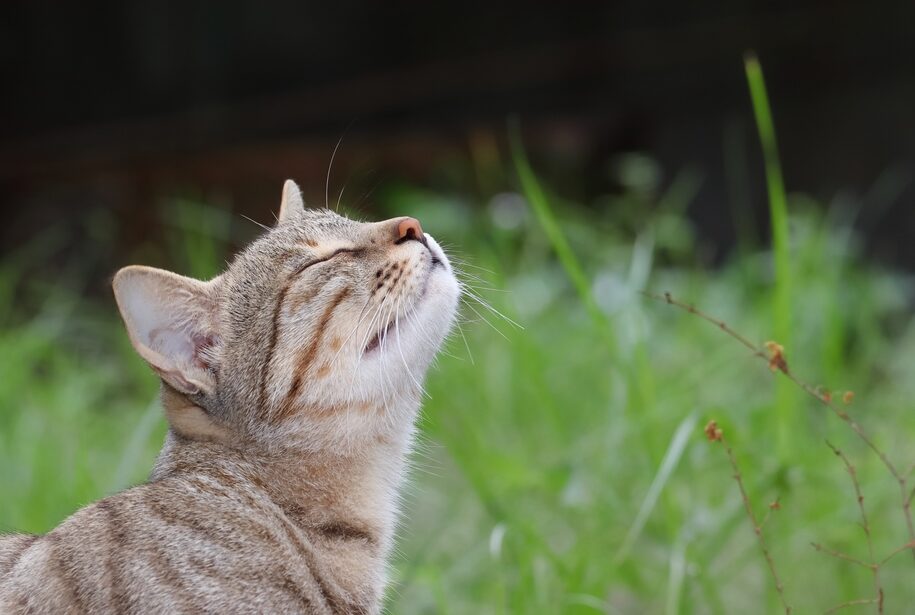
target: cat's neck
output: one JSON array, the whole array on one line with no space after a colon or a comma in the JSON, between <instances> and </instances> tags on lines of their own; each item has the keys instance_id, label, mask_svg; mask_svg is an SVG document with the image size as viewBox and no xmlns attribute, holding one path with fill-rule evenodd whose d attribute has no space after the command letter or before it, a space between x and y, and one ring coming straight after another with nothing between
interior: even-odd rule
<instances>
[{"instance_id":1,"label":"cat's neck","mask_svg":"<svg viewBox=\"0 0 915 615\"><path fill-rule=\"evenodd\" d=\"M414 430L412 422L401 429L372 439L346 451L305 451L294 449L267 450L263 447L224 440L217 434L202 438L188 437L173 427L169 432L150 480L159 480L170 476L215 474L220 476L220 482L237 481L239 485L253 485L283 511L289 519L304 529L318 532L328 529L363 534L378 546L383 556L390 549L397 512L398 493L406 471L407 458L412 444ZM173 414L166 403L166 410L171 419Z\"/></svg>"}]
</instances>

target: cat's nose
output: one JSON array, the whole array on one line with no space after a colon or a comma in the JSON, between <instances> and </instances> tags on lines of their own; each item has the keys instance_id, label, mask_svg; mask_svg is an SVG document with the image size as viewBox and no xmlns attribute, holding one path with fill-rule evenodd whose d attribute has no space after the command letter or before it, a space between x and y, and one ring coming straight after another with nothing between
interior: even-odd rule
<instances>
[{"instance_id":1,"label":"cat's nose","mask_svg":"<svg viewBox=\"0 0 915 615\"><path fill-rule=\"evenodd\" d=\"M411 217L406 217L399 220L396 226L396 234L395 243L401 243L410 240L416 240L426 245L426 240L421 227L419 221Z\"/></svg>"}]
</instances>

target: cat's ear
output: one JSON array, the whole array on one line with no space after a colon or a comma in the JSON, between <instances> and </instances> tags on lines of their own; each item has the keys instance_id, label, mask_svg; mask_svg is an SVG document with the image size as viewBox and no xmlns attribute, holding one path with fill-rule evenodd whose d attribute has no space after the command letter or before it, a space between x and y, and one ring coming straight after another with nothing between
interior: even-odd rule
<instances>
[{"instance_id":1,"label":"cat's ear","mask_svg":"<svg viewBox=\"0 0 915 615\"><path fill-rule=\"evenodd\" d=\"M162 270L140 266L129 266L118 271L113 280L114 294L133 346L165 382L184 394L211 393L215 386L215 375L219 338L216 324L217 314L216 296L219 279L203 282Z\"/></svg>"},{"instance_id":2,"label":"cat's ear","mask_svg":"<svg viewBox=\"0 0 915 615\"><path fill-rule=\"evenodd\" d=\"M295 182L290 179L285 181L282 194L280 210L278 216L278 223L282 223L293 218L301 216L304 212L304 204L299 187Z\"/></svg>"}]
</instances>

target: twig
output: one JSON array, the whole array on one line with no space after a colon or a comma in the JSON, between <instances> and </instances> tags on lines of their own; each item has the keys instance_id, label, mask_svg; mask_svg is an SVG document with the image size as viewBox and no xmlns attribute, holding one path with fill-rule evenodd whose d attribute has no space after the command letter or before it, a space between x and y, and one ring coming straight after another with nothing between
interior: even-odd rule
<instances>
[{"instance_id":1,"label":"twig","mask_svg":"<svg viewBox=\"0 0 915 615\"><path fill-rule=\"evenodd\" d=\"M912 475L913 472L915 472L915 463L913 463L906 471L904 474L907 478Z\"/></svg>"},{"instance_id":2,"label":"twig","mask_svg":"<svg viewBox=\"0 0 915 615\"><path fill-rule=\"evenodd\" d=\"M878 614L883 614L883 591L879 576L880 566L877 562L875 557L870 525L864 504L864 497L857 476L856 468L842 451L827 441L827 445L844 463L852 482L861 518L861 526L865 535L873 578L875 598L877 605Z\"/></svg>"},{"instance_id":3,"label":"twig","mask_svg":"<svg viewBox=\"0 0 915 615\"><path fill-rule=\"evenodd\" d=\"M915 541L911 541L899 547L894 550L882 560L880 561L879 565L882 566L890 560L896 555L904 551L911 549L915 549Z\"/></svg>"},{"instance_id":4,"label":"twig","mask_svg":"<svg viewBox=\"0 0 915 615\"><path fill-rule=\"evenodd\" d=\"M915 489L910 493L908 483L909 472L901 473L887 456L874 442L863 429L848 413L833 402L832 395L815 388L796 377L789 367L782 354L781 349L777 344L771 344L770 354L766 354L761 348L731 328L724 322L706 314L692 305L680 301L666 291L663 295L642 291L646 297L678 307L711 323L749 349L755 356L767 361L772 371L779 371L803 390L833 412L837 417L848 425L856 434L878 457L899 485L903 513L913 556L915 559L915 526L912 519L911 510L912 501L915 496Z\"/></svg>"},{"instance_id":5,"label":"twig","mask_svg":"<svg viewBox=\"0 0 915 615\"><path fill-rule=\"evenodd\" d=\"M876 600L872 598L867 599L863 599L851 600L833 607L824 612L824 615L828 615L836 612L842 609L858 605L873 604Z\"/></svg>"},{"instance_id":6,"label":"twig","mask_svg":"<svg viewBox=\"0 0 915 615\"><path fill-rule=\"evenodd\" d=\"M643 295L649 298L676 306L705 320L715 325L727 334L735 339L759 357L766 358L766 355L752 342L748 339L729 327L725 322L715 318L699 310L691 304L688 304L674 298L670 292L666 292L662 295L655 294L647 291L642 291Z\"/></svg>"},{"instance_id":7,"label":"twig","mask_svg":"<svg viewBox=\"0 0 915 615\"><path fill-rule=\"evenodd\" d=\"M705 427L705 434L710 441L720 442L725 448L731 466L733 470L733 477L738 486L746 513L752 525L760 547L774 581L776 590L786 615L791 615L793 609L788 603L784 591L784 587L765 539L762 526L753 510L749 497L745 488L742 476L735 456L731 447L726 441L721 430L713 420ZM774 509L770 507L770 512Z\"/></svg>"},{"instance_id":8,"label":"twig","mask_svg":"<svg viewBox=\"0 0 915 615\"><path fill-rule=\"evenodd\" d=\"M818 543L811 543L811 546L818 551L825 553L837 559L845 560L871 570L878 567L874 564L869 563L850 555L824 546Z\"/></svg>"},{"instance_id":9,"label":"twig","mask_svg":"<svg viewBox=\"0 0 915 615\"><path fill-rule=\"evenodd\" d=\"M811 543L817 551L824 552L836 558L848 561L869 569L873 571L875 597L867 599L852 600L833 607L824 613L833 613L844 608L856 605L875 604L880 615L884 612L884 591L880 583L879 576L879 569L896 555L915 546L915 542L909 542L897 548L878 563L874 557L872 543L869 533L869 529L862 503L861 510L864 530L868 536L868 546L872 563L868 563L848 555L822 546L816 543ZM852 475L860 501L863 501L854 473L854 467L840 451L830 445L838 456L842 457Z\"/></svg>"},{"instance_id":10,"label":"twig","mask_svg":"<svg viewBox=\"0 0 915 615\"><path fill-rule=\"evenodd\" d=\"M760 530L763 530L766 526L769 520L772 516L773 509L770 504L770 508L766 512L762 520L760 521L759 526Z\"/></svg>"}]
</instances>

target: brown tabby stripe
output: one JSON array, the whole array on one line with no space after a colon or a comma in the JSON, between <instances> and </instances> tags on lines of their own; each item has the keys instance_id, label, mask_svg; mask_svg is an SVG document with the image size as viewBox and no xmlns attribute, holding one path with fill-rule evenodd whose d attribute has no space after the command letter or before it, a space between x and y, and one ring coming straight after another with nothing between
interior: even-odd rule
<instances>
[{"instance_id":1,"label":"brown tabby stripe","mask_svg":"<svg viewBox=\"0 0 915 615\"><path fill-rule=\"evenodd\" d=\"M282 308L283 302L293 280L287 278L286 282L281 290L277 300L274 306L271 336L268 345L267 353L265 362L261 366L258 389L259 408L262 415L266 406L266 394L267 378L269 371L269 365L272 359L277 339L279 311ZM292 256L290 253L285 253L280 257L279 262L281 266L286 264Z\"/></svg>"},{"instance_id":2,"label":"brown tabby stripe","mask_svg":"<svg viewBox=\"0 0 915 615\"><path fill-rule=\"evenodd\" d=\"M206 559L193 555L189 557L189 562L197 574L220 583L238 586L240 582L248 582L252 585L259 587L265 587L269 584L279 587L285 592L300 603L302 609L295 612L308 613L318 613L318 609L314 608L313 603L300 584L296 583L285 569L282 574L282 584L278 585L272 581L273 570L257 569L235 569L230 572L220 570ZM196 610L183 612L206 613L213 612L204 608L196 608Z\"/></svg>"},{"instance_id":3,"label":"brown tabby stripe","mask_svg":"<svg viewBox=\"0 0 915 615\"><path fill-rule=\"evenodd\" d=\"M299 600L303 608L303 613L314 613L316 610L310 598L306 593L302 591L302 587L291 578L287 572L284 576L282 586L285 591Z\"/></svg>"},{"instance_id":4,"label":"brown tabby stripe","mask_svg":"<svg viewBox=\"0 0 915 615\"><path fill-rule=\"evenodd\" d=\"M272 319L272 327L271 334L269 339L266 357L261 369L259 395L259 411L262 417L268 416L267 387L270 368L273 357L278 337L280 314L287 294L292 281L288 281L283 287L275 304Z\"/></svg>"},{"instance_id":5,"label":"brown tabby stripe","mask_svg":"<svg viewBox=\"0 0 915 615\"><path fill-rule=\"evenodd\" d=\"M114 612L121 613L131 612L132 608L130 595L121 578L121 570L114 560L115 555L125 550L127 541L123 528L123 522L119 513L111 502L107 500L101 500L94 505L105 515L106 530L115 543L114 548L109 547L109 551L105 560L105 564L107 575L110 582L111 598Z\"/></svg>"},{"instance_id":6,"label":"brown tabby stripe","mask_svg":"<svg viewBox=\"0 0 915 615\"><path fill-rule=\"evenodd\" d=\"M40 537L36 535L30 535L22 541L17 550L12 556L7 564L6 569L1 573L4 575L12 572L23 556Z\"/></svg>"},{"instance_id":7,"label":"brown tabby stripe","mask_svg":"<svg viewBox=\"0 0 915 615\"><path fill-rule=\"evenodd\" d=\"M212 496L219 497L225 497L228 492L224 489L219 489L208 482L202 480L198 477L189 477L185 479L189 485L193 486L198 492Z\"/></svg>"},{"instance_id":8,"label":"brown tabby stripe","mask_svg":"<svg viewBox=\"0 0 915 615\"><path fill-rule=\"evenodd\" d=\"M176 572L176 568L172 564L170 554L168 550L153 545L154 550L145 560L155 574L158 581L170 589L169 595L179 603L181 612L205 612L205 609L196 603L194 592L185 582L181 575Z\"/></svg>"},{"instance_id":9,"label":"brown tabby stripe","mask_svg":"<svg viewBox=\"0 0 915 615\"><path fill-rule=\"evenodd\" d=\"M201 523L192 515L184 515L176 514L175 510L167 507L156 498L152 497L146 497L145 502L152 514L168 526L175 527L183 527L203 536L211 543L231 552L241 549L244 545L239 542L226 533L214 531L214 529ZM236 525L241 525L237 520Z\"/></svg>"},{"instance_id":10,"label":"brown tabby stripe","mask_svg":"<svg viewBox=\"0 0 915 615\"><path fill-rule=\"evenodd\" d=\"M256 487L269 497L269 493L265 484L257 474L248 472L243 475L234 474L219 466L212 466L202 470L182 463L175 468L176 473L186 474L184 478L190 485L201 486L205 485L203 478L211 478L217 485L207 485L204 490L219 497L231 497L239 495L243 496L251 507L258 508L261 501L256 497L238 488L240 484L248 483Z\"/></svg>"},{"instance_id":11,"label":"brown tabby stripe","mask_svg":"<svg viewBox=\"0 0 915 615\"><path fill-rule=\"evenodd\" d=\"M324 571L317 560L312 545L303 542L293 522L285 516L279 518L279 519L287 537L307 563L309 570L319 589L324 600L332 612L344 614L354 612L356 606L340 598L340 590L337 586L329 587L324 577Z\"/></svg>"},{"instance_id":12,"label":"brown tabby stripe","mask_svg":"<svg viewBox=\"0 0 915 615\"><path fill-rule=\"evenodd\" d=\"M77 612L85 612L86 608L83 602L78 583L80 578L75 574L66 558L62 556L59 550L60 538L58 534L51 532L46 537L49 552L48 557L49 566L53 570L68 594L72 600L72 604L75 605Z\"/></svg>"},{"instance_id":13,"label":"brown tabby stripe","mask_svg":"<svg viewBox=\"0 0 915 615\"><path fill-rule=\"evenodd\" d=\"M239 478L222 467L213 465L215 466L207 468L205 472L198 473L198 476L206 476L211 478L216 481L217 484L225 488L230 493L235 492L239 482Z\"/></svg>"},{"instance_id":14,"label":"brown tabby stripe","mask_svg":"<svg viewBox=\"0 0 915 615\"><path fill-rule=\"evenodd\" d=\"M192 516L182 516L167 508L155 498L147 498L146 502L152 513L167 524L185 527L204 536L208 541L225 549L229 552L237 551L241 545L222 533L218 533L198 521ZM232 523L233 527L243 530L243 534L256 535L276 549L281 549L280 543L267 528L251 522L247 519L236 516ZM303 593L303 588L287 577L284 581L283 587L297 598L305 608L305 612L315 612L314 606L307 595ZM312 573L315 582L315 586L323 595L326 591L316 576ZM220 477L227 482L227 475L220 473L216 478L217 482L221 482ZM257 505L257 500L248 499L250 504ZM241 527L244 523L248 527Z\"/></svg>"},{"instance_id":15,"label":"brown tabby stripe","mask_svg":"<svg viewBox=\"0 0 915 615\"><path fill-rule=\"evenodd\" d=\"M304 377L316 357L326 329L335 309L351 294L351 288L344 288L333 298L325 309L320 319L312 341L298 360L293 381L279 412L272 419L276 421L282 421L292 414L295 408L293 402L298 395Z\"/></svg>"},{"instance_id":16,"label":"brown tabby stripe","mask_svg":"<svg viewBox=\"0 0 915 615\"><path fill-rule=\"evenodd\" d=\"M323 571L316 569L317 560L311 552L306 553L302 551L312 578L319 590L323 600L332 613L337 614L347 614L353 611L345 602L340 600L337 594L331 591L323 577Z\"/></svg>"},{"instance_id":17,"label":"brown tabby stripe","mask_svg":"<svg viewBox=\"0 0 915 615\"><path fill-rule=\"evenodd\" d=\"M318 525L315 529L319 534L331 539L354 540L360 540L372 545L376 545L376 540L375 536L369 529L360 527L341 520Z\"/></svg>"},{"instance_id":18,"label":"brown tabby stripe","mask_svg":"<svg viewBox=\"0 0 915 615\"><path fill-rule=\"evenodd\" d=\"M216 544L230 551L237 550L240 545L221 533L214 537L209 530L191 517L178 517L173 510L167 508L157 500L150 499L147 503L156 514L165 522L183 526L206 535ZM216 486L208 485L206 490L216 497L231 498L242 496L248 508L264 510L263 501L256 495L234 488L239 483L239 479L217 468L209 468L205 475L215 480L218 486L225 490L220 492ZM238 528L257 536L265 542L276 548L280 547L278 540L272 535L267 527L245 516L233 514L232 526ZM255 475L246 476L247 481L263 492L263 496L269 500L269 492L260 478ZM184 480L195 486L204 484L198 475Z\"/></svg>"},{"instance_id":19,"label":"brown tabby stripe","mask_svg":"<svg viewBox=\"0 0 915 615\"><path fill-rule=\"evenodd\" d=\"M261 491L263 496L270 497L270 492L264 480L255 472L246 471L242 475L243 479Z\"/></svg>"},{"instance_id":20,"label":"brown tabby stripe","mask_svg":"<svg viewBox=\"0 0 915 615\"><path fill-rule=\"evenodd\" d=\"M155 574L158 580L172 590L169 595L180 600L182 612L187 612L189 604L194 607L194 612L204 612L195 602L193 592L176 572L174 566L170 565L171 561L169 552L158 547L154 544L152 548L153 552L148 554L149 556L145 558L146 563ZM154 498L146 497L145 502L150 508Z\"/></svg>"},{"instance_id":21,"label":"brown tabby stripe","mask_svg":"<svg viewBox=\"0 0 915 615\"><path fill-rule=\"evenodd\" d=\"M322 289L321 284L316 284L305 291L292 297L290 307L292 311L298 311L300 310L314 299Z\"/></svg>"}]
</instances>

